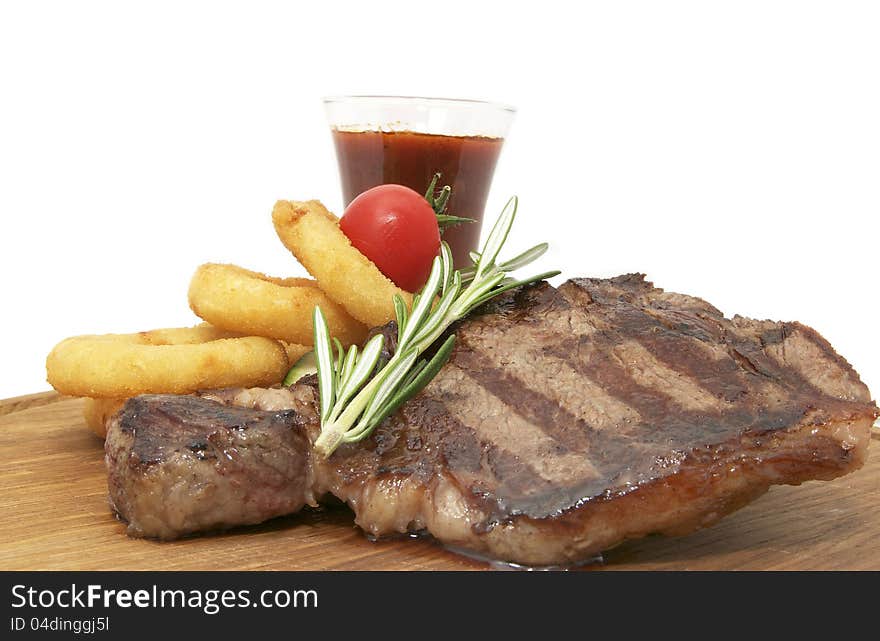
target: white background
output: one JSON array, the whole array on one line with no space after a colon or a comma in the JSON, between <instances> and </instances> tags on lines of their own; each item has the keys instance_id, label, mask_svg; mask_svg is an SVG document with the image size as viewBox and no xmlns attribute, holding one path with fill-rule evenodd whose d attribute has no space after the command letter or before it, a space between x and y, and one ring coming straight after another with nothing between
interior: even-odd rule
<instances>
[{"instance_id":1,"label":"white background","mask_svg":"<svg viewBox=\"0 0 880 641\"><path fill-rule=\"evenodd\" d=\"M196 323L185 297L195 267L206 261L231 262L280 276L303 273L274 235L269 213L276 198L319 198L339 213L341 203L335 161L319 98L329 94L386 93L479 98L511 103L519 110L497 171L488 210L492 216L512 193L521 196L520 218L508 246L510 252L546 238L554 247L540 268L562 268L566 277L643 271L660 287L704 297L726 313L805 322L824 334L875 391L880 388L880 351L877 339L877 219L880 201L880 4L869 2L764 2L441 3L231 3L3 2L0 6L0 185L2 304L0 398L47 389L43 360L53 345L70 334L131 331Z\"/></svg>"}]
</instances>

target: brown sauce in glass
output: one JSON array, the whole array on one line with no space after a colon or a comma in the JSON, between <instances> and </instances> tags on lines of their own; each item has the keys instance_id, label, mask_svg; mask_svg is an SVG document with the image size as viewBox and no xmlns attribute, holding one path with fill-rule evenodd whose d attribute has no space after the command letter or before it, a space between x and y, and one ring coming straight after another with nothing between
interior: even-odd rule
<instances>
[{"instance_id":1,"label":"brown sauce in glass","mask_svg":"<svg viewBox=\"0 0 880 641\"><path fill-rule=\"evenodd\" d=\"M477 223L463 223L447 229L442 236L451 246L456 268L470 265L469 252L478 249L482 219L494 171L503 143L502 138L446 136L411 132L345 131L334 129L332 133L336 149L345 206L363 191L381 184L402 184L420 193L425 192L434 174L439 171L442 175L438 185L449 185L453 190L445 213L452 215L471 218Z\"/></svg>"}]
</instances>

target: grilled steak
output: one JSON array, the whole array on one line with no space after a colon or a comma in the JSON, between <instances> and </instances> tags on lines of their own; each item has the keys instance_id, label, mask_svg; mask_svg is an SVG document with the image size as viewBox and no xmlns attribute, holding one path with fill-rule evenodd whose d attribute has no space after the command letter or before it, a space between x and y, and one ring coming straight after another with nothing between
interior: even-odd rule
<instances>
[{"instance_id":1,"label":"grilled steak","mask_svg":"<svg viewBox=\"0 0 880 641\"><path fill-rule=\"evenodd\" d=\"M655 289L638 274L606 279L575 279L556 289L545 283L521 289L489 303L454 329L457 339L452 358L431 383L361 443L341 446L327 461L309 454L305 445L296 455L307 459L297 497L334 495L352 506L359 526L374 535L426 530L444 543L496 558L530 564L576 563L627 539L652 533L681 534L709 525L765 492L770 485L836 478L863 465L871 426L878 413L868 391L848 364L814 331L797 323L728 319L703 300ZM254 407L266 393L272 407L293 407L294 413L274 413L292 432L313 442L319 432L315 386L303 382L289 390L226 392L213 398ZM126 407L107 438L109 467L129 466L129 475L150 474L150 464L126 463L125 451L137 453L140 435L134 422L128 429L134 439L120 443L114 432L125 432ZM220 463L194 459L183 478L173 466L162 477L177 488L182 503L187 491L213 485L217 473L207 469ZM149 536L169 536L177 528L161 513L162 527L151 533L143 524L157 521L150 505L134 505L134 497L121 497L113 502L135 509L135 514L119 511ZM251 429L223 423L211 427L219 433ZM185 403L202 405L211 401L190 397ZM256 471L248 484L261 481ZM179 456L181 440L171 448Z\"/></svg>"},{"instance_id":2,"label":"grilled steak","mask_svg":"<svg viewBox=\"0 0 880 641\"><path fill-rule=\"evenodd\" d=\"M128 522L128 534L169 539L194 532L258 523L270 518L298 511L307 503L315 504L308 462L309 446L294 396L286 392L287 411L266 411L222 404L189 396L148 395L132 398L109 422L105 448L109 477L109 496L114 509ZM270 391L262 395L270 404L274 396ZM248 400L239 396L239 402L246 404Z\"/></svg>"}]
</instances>

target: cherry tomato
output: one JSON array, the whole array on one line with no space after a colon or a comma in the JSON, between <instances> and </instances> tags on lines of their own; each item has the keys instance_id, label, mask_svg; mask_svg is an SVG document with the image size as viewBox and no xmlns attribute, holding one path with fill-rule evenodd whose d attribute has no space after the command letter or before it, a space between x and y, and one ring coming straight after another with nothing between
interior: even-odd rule
<instances>
[{"instance_id":1,"label":"cherry tomato","mask_svg":"<svg viewBox=\"0 0 880 641\"><path fill-rule=\"evenodd\" d=\"M385 184L370 189L357 196L346 209L340 221L340 227L355 247L375 264L379 270L399 287L410 292L416 291L427 281L434 257L439 253L440 237L435 212L423 196L410 188L394 184Z\"/></svg>"}]
</instances>

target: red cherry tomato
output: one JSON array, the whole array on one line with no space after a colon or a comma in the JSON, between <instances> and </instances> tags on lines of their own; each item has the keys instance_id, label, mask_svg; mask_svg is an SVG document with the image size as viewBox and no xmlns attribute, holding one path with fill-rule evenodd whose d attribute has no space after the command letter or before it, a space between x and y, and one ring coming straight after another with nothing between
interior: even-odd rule
<instances>
[{"instance_id":1,"label":"red cherry tomato","mask_svg":"<svg viewBox=\"0 0 880 641\"><path fill-rule=\"evenodd\" d=\"M399 287L410 292L416 291L427 281L434 257L439 253L440 237L435 213L431 206L422 195L405 186L393 184L387 184L372 188L358 195L347 207L340 221L340 227L355 247L375 264L379 270Z\"/></svg>"}]
</instances>

